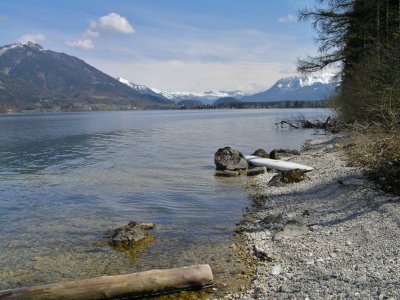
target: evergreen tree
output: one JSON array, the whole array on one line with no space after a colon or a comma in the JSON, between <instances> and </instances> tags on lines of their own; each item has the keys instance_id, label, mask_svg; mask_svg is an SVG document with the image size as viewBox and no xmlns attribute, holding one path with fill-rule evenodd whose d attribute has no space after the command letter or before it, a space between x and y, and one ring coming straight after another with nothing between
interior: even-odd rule
<instances>
[{"instance_id":1,"label":"evergreen tree","mask_svg":"<svg viewBox=\"0 0 400 300\"><path fill-rule=\"evenodd\" d=\"M320 6L311 10L305 10L300 13L300 19L311 20L318 33L319 50L320 56L307 59L299 62L299 70L303 72L310 72L321 70L327 66L336 63L342 64L342 88L338 103L343 118L347 120L353 120L361 122L376 122L390 129L400 126L400 0L318 0Z\"/></svg>"}]
</instances>

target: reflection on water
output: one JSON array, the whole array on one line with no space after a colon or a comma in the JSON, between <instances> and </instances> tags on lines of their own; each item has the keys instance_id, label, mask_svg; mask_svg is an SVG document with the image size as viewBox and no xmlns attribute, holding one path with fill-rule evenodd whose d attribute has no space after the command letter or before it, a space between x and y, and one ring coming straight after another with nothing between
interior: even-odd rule
<instances>
[{"instance_id":1,"label":"reflection on water","mask_svg":"<svg viewBox=\"0 0 400 300\"><path fill-rule=\"evenodd\" d=\"M232 244L231 235L243 209L249 204L247 197L249 187L247 178L214 178L213 155L218 148L228 145L248 154L258 148L298 148L314 131L277 130L273 123L298 115L298 110L235 110L229 111L183 111L117 112L37 115L0 116L0 289L19 286L130 272L158 267L165 268L189 264L197 260L200 255L193 255L193 249L223 248ZM157 223L156 240L133 262L128 256L97 243L110 230L126 224L132 220ZM324 110L302 110L304 116L327 115ZM210 254L202 254L202 259L208 262Z\"/></svg>"}]
</instances>

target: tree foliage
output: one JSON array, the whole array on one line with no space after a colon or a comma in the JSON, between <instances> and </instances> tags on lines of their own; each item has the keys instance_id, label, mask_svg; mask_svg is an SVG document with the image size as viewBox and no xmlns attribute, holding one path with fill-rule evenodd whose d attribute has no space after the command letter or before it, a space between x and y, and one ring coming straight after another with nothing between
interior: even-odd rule
<instances>
[{"instance_id":1,"label":"tree foliage","mask_svg":"<svg viewBox=\"0 0 400 300\"><path fill-rule=\"evenodd\" d=\"M346 120L368 123L378 123L388 129L400 127L400 0L318 0L318 6L311 9L307 9L300 12L300 19L311 21L318 34L319 56L308 58L299 62L298 69L302 72L311 72L320 70L335 63L339 63L343 66L341 74L342 80L341 95L338 102L341 116Z\"/></svg>"}]
</instances>

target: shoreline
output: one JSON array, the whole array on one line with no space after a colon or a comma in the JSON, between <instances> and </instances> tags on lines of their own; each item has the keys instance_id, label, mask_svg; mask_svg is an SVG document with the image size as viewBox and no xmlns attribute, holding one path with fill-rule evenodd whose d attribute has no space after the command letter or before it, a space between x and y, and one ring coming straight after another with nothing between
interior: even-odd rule
<instances>
[{"instance_id":1,"label":"shoreline","mask_svg":"<svg viewBox=\"0 0 400 300\"><path fill-rule=\"evenodd\" d=\"M312 166L314 170L308 173L306 180L299 183L268 186L269 181L276 173L268 173L254 177L253 207L246 212L242 221L238 226L238 230L245 238L247 249L257 261L256 273L252 280L251 288L244 292L227 295L227 299L340 299L344 298L375 299L398 299L400 293L400 198L380 191L374 184L365 177L360 169L346 166L342 136L332 135L321 139L308 141L300 156L288 158L292 161Z\"/></svg>"}]
</instances>

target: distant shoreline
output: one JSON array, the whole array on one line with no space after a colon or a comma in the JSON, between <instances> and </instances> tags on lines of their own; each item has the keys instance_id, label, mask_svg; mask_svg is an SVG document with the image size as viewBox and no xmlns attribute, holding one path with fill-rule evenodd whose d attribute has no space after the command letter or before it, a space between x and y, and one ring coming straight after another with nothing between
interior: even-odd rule
<instances>
[{"instance_id":1,"label":"distant shoreline","mask_svg":"<svg viewBox=\"0 0 400 300\"><path fill-rule=\"evenodd\" d=\"M231 109L272 109L277 108L281 109L318 108L330 108L330 104L328 100L322 100L320 101L290 101L268 102L239 102L223 104L216 106L212 105L194 106L181 106L177 105L174 107L141 108L132 109L122 108L119 105L109 109L88 109L66 110L54 110L50 109L38 110L16 110L8 109L4 111L0 111L0 115L40 114L53 113L66 113L73 112L71 113L84 112L96 112L119 111L143 111L166 110L208 110Z\"/></svg>"}]
</instances>

